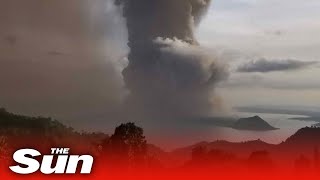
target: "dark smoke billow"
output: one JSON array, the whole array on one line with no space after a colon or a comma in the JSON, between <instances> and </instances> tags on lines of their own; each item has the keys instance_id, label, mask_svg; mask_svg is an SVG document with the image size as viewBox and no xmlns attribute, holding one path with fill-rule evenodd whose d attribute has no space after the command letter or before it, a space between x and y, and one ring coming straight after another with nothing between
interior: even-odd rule
<instances>
[{"instance_id":1,"label":"dark smoke billow","mask_svg":"<svg viewBox=\"0 0 320 180\"><path fill-rule=\"evenodd\" d=\"M116 4L122 7L123 15L126 19L129 38L128 43L130 50L128 57L129 63L123 72L124 80L130 92L127 102L131 111L136 114L142 113L143 116L162 117L179 117L202 116L208 115L214 112L217 108L215 98L212 93L215 84L221 80L226 76L225 69L221 64L217 63L211 54L200 47L194 36L194 29L200 22L201 18L207 10L211 0L115 0Z\"/></svg>"}]
</instances>

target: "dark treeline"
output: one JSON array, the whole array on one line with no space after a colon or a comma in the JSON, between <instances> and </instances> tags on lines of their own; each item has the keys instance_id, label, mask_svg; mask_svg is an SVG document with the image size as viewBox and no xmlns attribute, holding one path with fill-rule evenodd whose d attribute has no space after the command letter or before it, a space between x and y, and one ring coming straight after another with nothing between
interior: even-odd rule
<instances>
[{"instance_id":1,"label":"dark treeline","mask_svg":"<svg viewBox=\"0 0 320 180\"><path fill-rule=\"evenodd\" d=\"M40 117L32 117L20 115L13 114L6 111L5 109L1 108L0 111L0 150L11 153L16 150L20 148L36 148L46 153L50 152L50 147L69 147L73 149L73 151L92 153L96 154L99 150L99 145L100 147L102 141L108 138L108 135L103 133L94 133L80 132L76 131L72 128L65 125L56 120L50 118Z\"/></svg>"},{"instance_id":2,"label":"dark treeline","mask_svg":"<svg viewBox=\"0 0 320 180\"><path fill-rule=\"evenodd\" d=\"M34 148L46 154L50 153L50 148L55 147L66 147L71 148L72 153L89 154L96 156L99 161L107 161L114 167L118 166L122 168L131 168L138 165L146 164L148 160L147 155L147 142L143 134L143 129L137 126L133 123L122 124L115 129L114 133L110 136L104 133L97 133L79 132L57 121L50 118L40 117L32 117L13 114L2 108L0 110L0 157L1 161L12 159L11 157L14 151L21 148Z\"/></svg>"}]
</instances>

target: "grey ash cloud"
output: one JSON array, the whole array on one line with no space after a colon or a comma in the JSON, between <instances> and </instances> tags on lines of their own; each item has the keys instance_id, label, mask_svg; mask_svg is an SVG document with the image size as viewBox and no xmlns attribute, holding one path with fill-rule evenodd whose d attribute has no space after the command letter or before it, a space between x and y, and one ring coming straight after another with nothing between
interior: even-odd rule
<instances>
[{"instance_id":1,"label":"grey ash cloud","mask_svg":"<svg viewBox=\"0 0 320 180\"><path fill-rule=\"evenodd\" d=\"M61 56L68 55L66 53L58 51L49 51L47 54L51 56Z\"/></svg>"},{"instance_id":2,"label":"grey ash cloud","mask_svg":"<svg viewBox=\"0 0 320 180\"><path fill-rule=\"evenodd\" d=\"M120 68L117 61L122 56L128 52L125 48L126 37L125 26L120 13L112 1L108 0L61 0L30 0L26 1L14 0L0 0L0 50L0 107L4 107L11 111L29 115L37 115L54 117L60 120L69 120L75 122L74 127L80 127L81 122L85 122L89 119L94 120L106 119L106 116L110 117L116 107L121 101L124 91ZM121 36L125 39L121 42Z\"/></svg>"},{"instance_id":3,"label":"grey ash cloud","mask_svg":"<svg viewBox=\"0 0 320 180\"><path fill-rule=\"evenodd\" d=\"M319 63L316 61L302 61L291 59L270 59L260 58L262 59L254 60L252 61L241 65L237 68L237 72L251 73L256 72L264 73L282 71L287 71L303 69L311 66Z\"/></svg>"},{"instance_id":4,"label":"grey ash cloud","mask_svg":"<svg viewBox=\"0 0 320 180\"><path fill-rule=\"evenodd\" d=\"M15 45L17 42L17 37L13 35L8 35L4 37L4 41L9 44L11 45Z\"/></svg>"},{"instance_id":5,"label":"grey ash cloud","mask_svg":"<svg viewBox=\"0 0 320 180\"><path fill-rule=\"evenodd\" d=\"M136 115L142 108L142 116L161 117L159 116L172 117L186 117L204 115L211 113L218 108L213 101L214 97L212 94L217 83L225 77L224 68L220 66L217 60L202 48L201 48L194 35L194 30L207 10L211 1L209 0L118 0L114 1L123 9L123 16L127 22L127 28L129 36L128 40L128 44L130 51L128 58L129 63L122 73L124 78L125 83L130 92L128 99L129 108Z\"/></svg>"}]
</instances>

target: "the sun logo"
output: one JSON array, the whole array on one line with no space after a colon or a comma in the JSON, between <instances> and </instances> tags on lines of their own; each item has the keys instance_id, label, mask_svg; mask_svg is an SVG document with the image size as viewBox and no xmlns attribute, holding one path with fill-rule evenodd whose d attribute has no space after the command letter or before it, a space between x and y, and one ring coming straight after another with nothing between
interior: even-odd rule
<instances>
[{"instance_id":1,"label":"the sun logo","mask_svg":"<svg viewBox=\"0 0 320 180\"><path fill-rule=\"evenodd\" d=\"M93 157L90 155L69 155L69 148L51 148L51 155L43 155L41 165L38 160L34 159L42 154L38 151L33 149L23 149L19 150L14 153L13 158L15 162L20 164L15 166L10 166L10 169L14 172L20 174L31 174L36 172L40 169L43 174L75 174L77 170L78 165L81 160L82 164L80 174L89 174L91 171L93 163ZM57 156L55 167L51 167L54 160L54 156Z\"/></svg>"}]
</instances>

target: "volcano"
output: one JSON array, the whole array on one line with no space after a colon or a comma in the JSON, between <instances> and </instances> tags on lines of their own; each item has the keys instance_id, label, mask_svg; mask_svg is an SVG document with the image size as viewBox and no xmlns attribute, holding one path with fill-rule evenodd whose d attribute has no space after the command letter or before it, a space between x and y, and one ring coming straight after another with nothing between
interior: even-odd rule
<instances>
[{"instance_id":1,"label":"volcano","mask_svg":"<svg viewBox=\"0 0 320 180\"><path fill-rule=\"evenodd\" d=\"M267 122L260 117L258 116L253 116L255 117L242 118L237 121L232 127L234 129L243 130L260 131L267 131L279 129L272 126Z\"/></svg>"}]
</instances>

